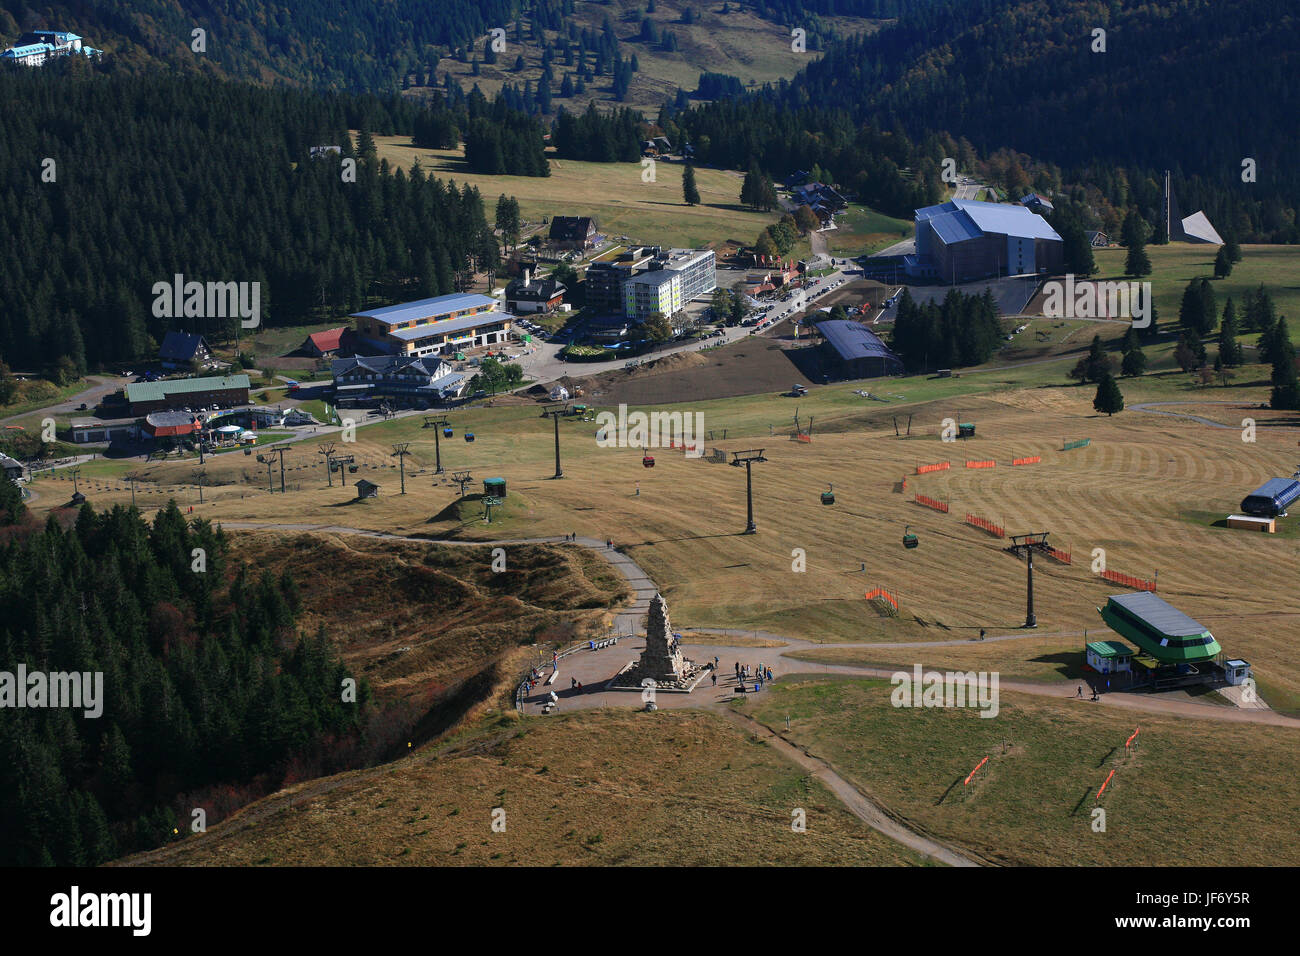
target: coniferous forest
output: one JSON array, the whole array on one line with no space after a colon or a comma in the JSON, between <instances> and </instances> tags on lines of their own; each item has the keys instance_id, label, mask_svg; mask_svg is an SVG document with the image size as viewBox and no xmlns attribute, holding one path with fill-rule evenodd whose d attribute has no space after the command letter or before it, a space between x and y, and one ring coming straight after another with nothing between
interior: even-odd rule
<instances>
[{"instance_id":1,"label":"coniferous forest","mask_svg":"<svg viewBox=\"0 0 1300 956\"><path fill-rule=\"evenodd\" d=\"M897 308L897 317L892 334L892 346L910 372L978 365L989 360L1002 336L997 306L990 289L979 295L969 295L951 289L941 302L917 303L905 288Z\"/></svg>"},{"instance_id":2,"label":"coniferous forest","mask_svg":"<svg viewBox=\"0 0 1300 956\"><path fill-rule=\"evenodd\" d=\"M103 672L102 716L88 719L79 708L6 708L0 734L0 865L90 865L161 843L192 826L191 807L206 807L209 825L239 804L280 787L291 771L307 775L333 772L371 760L386 743L374 740L375 713L366 684L358 684L355 702L343 702L342 680L348 676L324 633L309 638L294 632L300 605L298 585L287 573L280 578L242 566L223 532L204 521L188 523L173 501L148 524L133 507L97 512L86 504L66 531L52 515L43 530L15 538L0 552L0 651L10 671ZM194 549L203 549L207 566L196 573Z\"/></svg>"},{"instance_id":3,"label":"coniferous forest","mask_svg":"<svg viewBox=\"0 0 1300 956\"><path fill-rule=\"evenodd\" d=\"M411 133L423 109L392 97L354 96L265 88L202 77L104 75L83 71L77 76L55 64L43 70L0 70L0 166L9 171L0 188L7 221L0 252L0 352L13 369L47 370L66 355L80 372L153 354L169 320L152 316L153 284L182 273L188 281L260 281L262 322L271 325L307 322L316 309L333 316L380 302L459 291L474 271L493 267L499 253L478 192L376 160L370 133ZM476 108L486 117L496 108L470 95L462 107L437 107L429 113L454 126L473 125ZM309 159L312 145L341 145L343 153ZM193 328L218 340L233 333L234 319L223 328ZM355 181L344 181L343 159L357 159ZM362 130L356 150L347 130Z\"/></svg>"},{"instance_id":4,"label":"coniferous forest","mask_svg":"<svg viewBox=\"0 0 1300 956\"><path fill-rule=\"evenodd\" d=\"M823 147L812 134L835 136L834 110L881 130L903 132L919 142L936 133L965 140L985 155L1006 148L1057 166L1041 183L1026 175L1011 187L1054 188L1065 182L1106 183L1103 192L1115 206L1139 205L1151 221L1158 215L1158 185L1165 169L1171 170L1185 215L1201 208L1225 233L1250 242L1300 242L1300 181L1289 172L1299 105L1293 79L1300 66L1300 24L1290 0L1127 2L1097 5L1068 0L930 0L908 5L888 28L833 43L794 78L755 95L729 125L737 131L756 123L751 155L762 156L768 109L754 100L770 100L805 116L817 110L833 127L801 125L804 135L767 148L809 155ZM691 124L717 138L706 110ZM1246 159L1254 160L1253 182L1242 179ZM1094 31L1105 31L1100 49Z\"/></svg>"}]
</instances>

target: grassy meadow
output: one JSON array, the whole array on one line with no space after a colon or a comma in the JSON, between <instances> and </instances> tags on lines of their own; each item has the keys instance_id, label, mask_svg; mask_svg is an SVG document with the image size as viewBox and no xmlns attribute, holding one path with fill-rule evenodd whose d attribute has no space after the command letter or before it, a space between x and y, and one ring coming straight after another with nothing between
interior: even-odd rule
<instances>
[{"instance_id":1,"label":"grassy meadow","mask_svg":"<svg viewBox=\"0 0 1300 956\"><path fill-rule=\"evenodd\" d=\"M1293 809L1300 799L1300 752L1294 745L1294 730L1120 713L1082 701L1056 701L1001 692L997 718L985 719L973 708L898 709L890 705L890 682L811 678L778 681L761 701L744 705L763 723L833 764L838 772L912 826L994 864L1048 866L1165 866L1186 864L1192 856L1202 866L1294 865L1300 858L1294 839ZM1198 839L1208 818L1225 823L1237 839ZM1094 831L1093 809L1097 804L1105 809L1105 832ZM962 782L983 757L991 758L967 788ZM1126 754L1123 743L1139 725L1138 748ZM1093 798L1113 768L1116 772L1099 805Z\"/></svg>"}]
</instances>

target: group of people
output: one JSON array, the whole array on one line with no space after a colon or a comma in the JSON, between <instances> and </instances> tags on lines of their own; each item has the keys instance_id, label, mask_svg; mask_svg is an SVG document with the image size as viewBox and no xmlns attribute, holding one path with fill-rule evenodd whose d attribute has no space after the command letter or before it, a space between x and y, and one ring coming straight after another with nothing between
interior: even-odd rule
<instances>
[{"instance_id":1,"label":"group of people","mask_svg":"<svg viewBox=\"0 0 1300 956\"><path fill-rule=\"evenodd\" d=\"M571 678L571 690L572 690L579 694L582 693L582 683L575 678Z\"/></svg>"},{"instance_id":2,"label":"group of people","mask_svg":"<svg viewBox=\"0 0 1300 956\"><path fill-rule=\"evenodd\" d=\"M736 683L746 683L751 679L755 681L756 690L760 690L763 682L772 682L774 678L771 668L760 662L756 668L749 665L736 662L735 667Z\"/></svg>"}]
</instances>

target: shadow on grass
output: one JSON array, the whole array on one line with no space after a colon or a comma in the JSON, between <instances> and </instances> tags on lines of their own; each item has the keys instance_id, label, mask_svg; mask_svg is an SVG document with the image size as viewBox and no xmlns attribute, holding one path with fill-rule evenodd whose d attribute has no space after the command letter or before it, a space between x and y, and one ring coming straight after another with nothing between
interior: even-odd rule
<instances>
[{"instance_id":1,"label":"shadow on grass","mask_svg":"<svg viewBox=\"0 0 1300 956\"><path fill-rule=\"evenodd\" d=\"M957 776L936 802L934 806L940 806L947 798L964 778L960 776Z\"/></svg>"},{"instance_id":2,"label":"shadow on grass","mask_svg":"<svg viewBox=\"0 0 1300 956\"><path fill-rule=\"evenodd\" d=\"M648 546L653 546L662 543L669 543L692 540L700 540L744 536L744 530L739 532L725 533L706 535L690 535L674 538L644 541L639 545L632 545L629 547Z\"/></svg>"},{"instance_id":3,"label":"shadow on grass","mask_svg":"<svg viewBox=\"0 0 1300 956\"><path fill-rule=\"evenodd\" d=\"M1057 652L1059 653L1046 654L1030 659L1032 663L1042 663L1054 665L1057 673L1070 680L1084 680L1093 672L1085 671L1081 652Z\"/></svg>"}]
</instances>

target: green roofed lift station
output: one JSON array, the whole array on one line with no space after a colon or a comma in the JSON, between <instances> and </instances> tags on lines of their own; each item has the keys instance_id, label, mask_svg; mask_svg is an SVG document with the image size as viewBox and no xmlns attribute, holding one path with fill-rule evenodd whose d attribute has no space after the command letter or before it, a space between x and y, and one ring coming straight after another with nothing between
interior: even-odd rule
<instances>
[{"instance_id":1,"label":"green roofed lift station","mask_svg":"<svg viewBox=\"0 0 1300 956\"><path fill-rule=\"evenodd\" d=\"M1222 648L1208 628L1151 592L1111 595L1105 607L1097 609L1105 623L1114 631L1140 649L1136 655L1120 642L1095 642L1088 645L1087 657L1089 666L1104 673L1125 670L1118 663L1130 657L1134 684L1148 684L1155 690L1205 683L1241 684L1249 675L1249 665L1242 661L1232 661L1229 668L1219 663Z\"/></svg>"}]
</instances>

